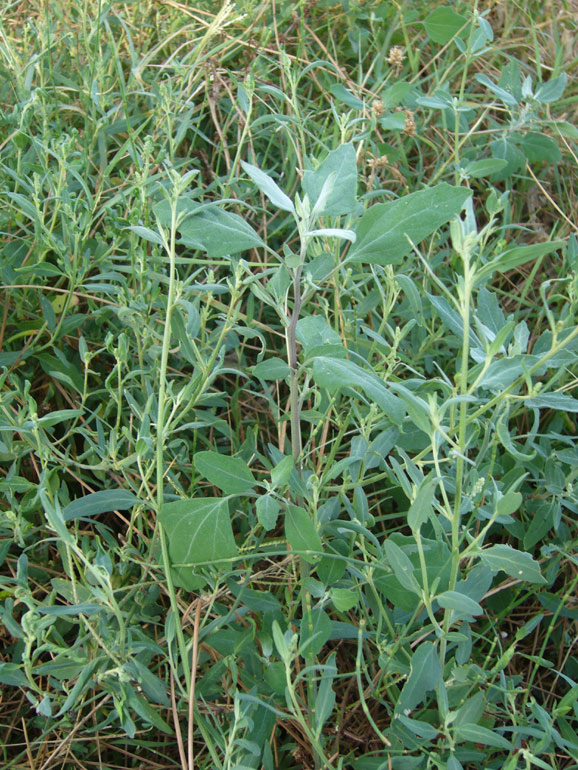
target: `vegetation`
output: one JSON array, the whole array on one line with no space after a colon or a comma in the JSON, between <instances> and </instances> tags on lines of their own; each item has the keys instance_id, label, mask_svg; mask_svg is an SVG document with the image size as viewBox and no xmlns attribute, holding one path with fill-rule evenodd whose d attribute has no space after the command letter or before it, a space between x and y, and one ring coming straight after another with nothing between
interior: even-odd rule
<instances>
[{"instance_id":1,"label":"vegetation","mask_svg":"<svg viewBox=\"0 0 578 770\"><path fill-rule=\"evenodd\" d=\"M577 425L578 288L576 75L578 23L572 0L432 3L388 0L191 2L31 0L5 3L0 13L0 219L4 300L1 316L0 515L0 764L9 769L313 768L370 770L578 768Z\"/></svg>"}]
</instances>

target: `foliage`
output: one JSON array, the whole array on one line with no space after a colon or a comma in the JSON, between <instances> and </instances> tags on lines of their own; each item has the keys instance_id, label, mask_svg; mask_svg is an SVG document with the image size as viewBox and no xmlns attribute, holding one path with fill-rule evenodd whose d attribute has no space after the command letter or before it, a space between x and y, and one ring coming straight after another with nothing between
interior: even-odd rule
<instances>
[{"instance_id":1,"label":"foliage","mask_svg":"<svg viewBox=\"0 0 578 770\"><path fill-rule=\"evenodd\" d=\"M576 397L578 270L575 103L576 23L568 3L553 3L538 26L541 4L240 1L235 4L71 3L55 0L25 11L16 3L1 10L0 153L3 305L0 448L0 606L3 767L278 768L568 768L578 766L578 660L576 656Z\"/></svg>"}]
</instances>

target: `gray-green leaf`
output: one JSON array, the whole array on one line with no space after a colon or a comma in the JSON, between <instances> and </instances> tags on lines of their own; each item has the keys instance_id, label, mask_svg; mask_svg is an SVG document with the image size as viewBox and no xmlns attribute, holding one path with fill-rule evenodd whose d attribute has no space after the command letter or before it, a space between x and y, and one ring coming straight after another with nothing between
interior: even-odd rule
<instances>
[{"instance_id":1,"label":"gray-green leaf","mask_svg":"<svg viewBox=\"0 0 578 770\"><path fill-rule=\"evenodd\" d=\"M467 200L472 194L470 190L441 183L431 188L413 193L393 201L372 206L362 215L355 228L357 239L348 254L347 261L376 263L383 265L399 263L412 249L410 241L417 244L458 215Z\"/></svg>"},{"instance_id":2,"label":"gray-green leaf","mask_svg":"<svg viewBox=\"0 0 578 770\"><path fill-rule=\"evenodd\" d=\"M533 583L541 584L545 584L546 581L541 574L539 565L529 553L519 551L507 545L500 544L491 547L482 551L480 555L481 560L494 572L503 571L513 577Z\"/></svg>"},{"instance_id":3,"label":"gray-green leaf","mask_svg":"<svg viewBox=\"0 0 578 770\"><path fill-rule=\"evenodd\" d=\"M313 563L315 559L314 554L308 553L304 553L309 551L321 553L322 549L322 542L311 518L304 509L294 505L289 505L285 517L285 532L287 540L294 551L299 552L306 561Z\"/></svg>"},{"instance_id":4,"label":"gray-green leaf","mask_svg":"<svg viewBox=\"0 0 578 770\"><path fill-rule=\"evenodd\" d=\"M274 205L283 210L294 213L295 209L292 201L280 188L270 176L254 165L241 161L241 164L244 170L251 178L259 188L269 199Z\"/></svg>"},{"instance_id":5,"label":"gray-green leaf","mask_svg":"<svg viewBox=\"0 0 578 770\"><path fill-rule=\"evenodd\" d=\"M400 713L410 712L424 700L427 692L434 689L441 679L442 669L435 646L430 642L423 642L416 650L413 655L410 666L410 674L404 686L395 710Z\"/></svg>"},{"instance_id":6,"label":"gray-green leaf","mask_svg":"<svg viewBox=\"0 0 578 770\"><path fill-rule=\"evenodd\" d=\"M313 207L319 202L320 206L316 213L322 215L340 215L347 214L353 211L356 205L357 167L356 153L352 144L348 143L341 146L332 151L328 155L315 171L308 170L304 172L302 185ZM324 192L324 200L320 200L321 193Z\"/></svg>"},{"instance_id":7,"label":"gray-green leaf","mask_svg":"<svg viewBox=\"0 0 578 770\"><path fill-rule=\"evenodd\" d=\"M231 525L227 500L220 498L192 498L165 504L161 508L158 518L166 533L169 546L169 555L173 564L217 563L222 560L233 558L238 554ZM176 571L179 577L179 584L186 588L191 585L192 571L189 567L177 567Z\"/></svg>"},{"instance_id":8,"label":"gray-green leaf","mask_svg":"<svg viewBox=\"0 0 578 770\"><path fill-rule=\"evenodd\" d=\"M198 472L226 494L244 494L250 491L256 483L255 479L251 471L243 460L211 451L203 451L195 454L193 462Z\"/></svg>"}]
</instances>

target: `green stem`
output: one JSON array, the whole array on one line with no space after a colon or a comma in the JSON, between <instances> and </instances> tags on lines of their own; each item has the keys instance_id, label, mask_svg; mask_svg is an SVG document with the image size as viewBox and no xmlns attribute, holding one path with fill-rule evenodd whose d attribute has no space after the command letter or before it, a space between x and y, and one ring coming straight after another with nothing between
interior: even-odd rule
<instances>
[{"instance_id":1,"label":"green stem","mask_svg":"<svg viewBox=\"0 0 578 770\"><path fill-rule=\"evenodd\" d=\"M176 201L172 201L170 241L165 247L169 258L169 284L166 316L161 355L159 392L158 399L156 459L156 471L157 491L156 495L157 515L160 511L164 501L164 460L166 392L168 360L171 336L171 321L176 292L176 263L175 259L176 249L177 211ZM181 660L184 672L187 692L190 688L191 673L185 640L180 620L180 614L173 581L166 533L158 521L163 569L165 574L172 612L175 618L176 631Z\"/></svg>"}]
</instances>

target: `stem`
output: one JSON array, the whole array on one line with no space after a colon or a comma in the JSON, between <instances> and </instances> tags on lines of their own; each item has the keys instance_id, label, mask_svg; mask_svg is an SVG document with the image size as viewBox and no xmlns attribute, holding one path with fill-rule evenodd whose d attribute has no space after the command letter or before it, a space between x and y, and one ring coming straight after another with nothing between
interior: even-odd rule
<instances>
[{"instance_id":1,"label":"stem","mask_svg":"<svg viewBox=\"0 0 578 770\"><path fill-rule=\"evenodd\" d=\"M297 345L296 330L302 304L302 299L300 283L302 271L303 260L295 272L293 278L294 306L287 331L287 343L290 372L290 397L292 454L298 473L301 472L300 460L302 449L302 441L300 421ZM302 249L302 257L304 253L305 245Z\"/></svg>"},{"instance_id":2,"label":"stem","mask_svg":"<svg viewBox=\"0 0 578 770\"><path fill-rule=\"evenodd\" d=\"M452 558L449 585L450 592L454 590L458 578L460 559L460 538L461 506L463 489L466 445L466 433L468 421L468 401L462 400L459 406L458 439L458 453L456 467L456 487L453 511L451 523ZM473 274L470 264L470 256L468 250L464 249L461 256L464 264L464 276L462 298L463 337L460 369L459 373L460 395L465 396L468 392L468 373L470 330L470 306L473 281ZM447 647L447 635L451 622L452 612L449 608L444 611L443 628L443 633L440 643L440 660L443 668Z\"/></svg>"},{"instance_id":3,"label":"stem","mask_svg":"<svg viewBox=\"0 0 578 770\"><path fill-rule=\"evenodd\" d=\"M169 285L167 301L167 306L161 356L157 422L156 467L157 494L156 506L158 515L164 502L164 461L166 392L168 361L171 336L171 320L176 292L176 264L175 259L176 247L177 213L176 201L172 201L170 242L164 244L169 258ZM190 689L191 674L184 636L180 620L180 615L171 570L171 565L166 534L161 524L158 521L163 569L165 574L172 612L175 618L176 632L180 655L184 671L187 693Z\"/></svg>"}]
</instances>

